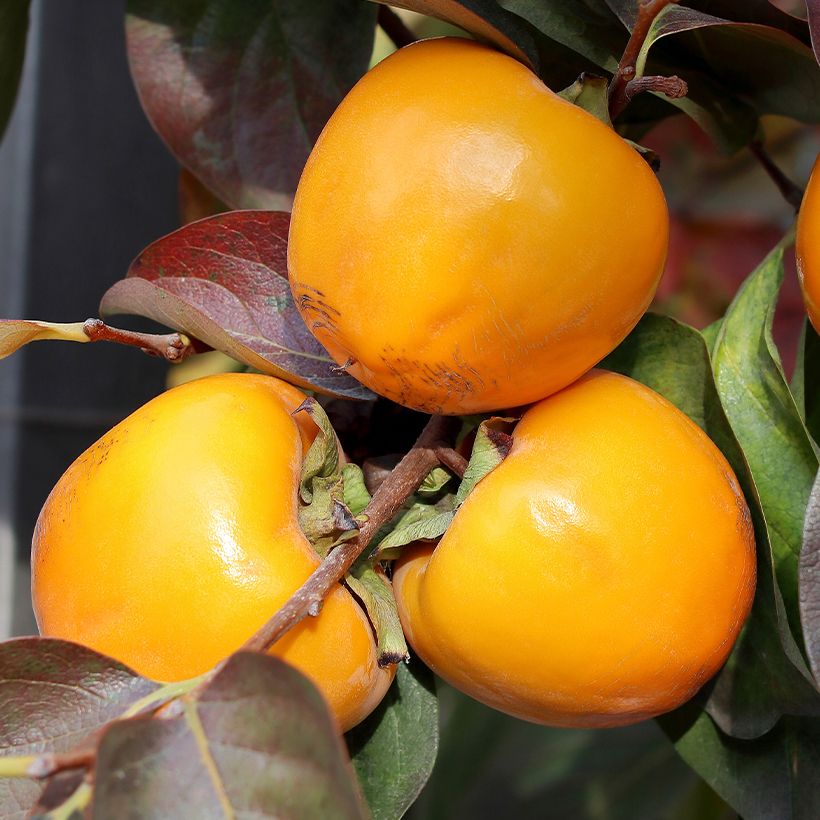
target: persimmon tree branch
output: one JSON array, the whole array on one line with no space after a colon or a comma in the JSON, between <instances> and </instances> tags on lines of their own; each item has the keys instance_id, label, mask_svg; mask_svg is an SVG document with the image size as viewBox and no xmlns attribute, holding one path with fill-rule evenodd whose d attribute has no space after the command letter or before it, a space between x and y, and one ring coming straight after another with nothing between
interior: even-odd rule
<instances>
[{"instance_id":1,"label":"persimmon tree branch","mask_svg":"<svg viewBox=\"0 0 820 820\"><path fill-rule=\"evenodd\" d=\"M457 430L458 420L452 417L432 416L412 448L401 460L380 485L362 515L363 520L358 535L333 549L306 581L276 613L240 649L251 651L265 651L298 623L309 615L317 616L326 597L367 548L379 529L399 511L407 498L415 492L429 472L440 463L438 451L449 444L447 439Z\"/></svg>"},{"instance_id":2,"label":"persimmon tree branch","mask_svg":"<svg viewBox=\"0 0 820 820\"><path fill-rule=\"evenodd\" d=\"M445 446L436 447L436 454L441 465L451 471L457 478L462 479L466 471L468 463L467 459L451 447Z\"/></svg>"},{"instance_id":3,"label":"persimmon tree branch","mask_svg":"<svg viewBox=\"0 0 820 820\"><path fill-rule=\"evenodd\" d=\"M760 140L755 140L748 146L751 152L772 180L786 201L794 208L795 212L799 211L803 199L804 191L786 175L774 161Z\"/></svg>"},{"instance_id":4,"label":"persimmon tree branch","mask_svg":"<svg viewBox=\"0 0 820 820\"><path fill-rule=\"evenodd\" d=\"M83 332L91 342L106 341L137 347L145 353L163 358L167 361L174 363L178 363L195 352L194 346L188 337L180 333L160 334L149 334L120 329L109 326L99 319L88 319L83 325Z\"/></svg>"},{"instance_id":5,"label":"persimmon tree branch","mask_svg":"<svg viewBox=\"0 0 820 820\"><path fill-rule=\"evenodd\" d=\"M636 76L637 64L642 48L656 18L668 6L679 0L641 0L638 4L638 15L629 39L608 90L608 100L610 119L614 120L626 107L636 94L646 91L655 91L673 98L684 97L688 91L687 82L676 76Z\"/></svg>"},{"instance_id":6,"label":"persimmon tree branch","mask_svg":"<svg viewBox=\"0 0 820 820\"><path fill-rule=\"evenodd\" d=\"M414 42L418 39L397 13L387 5L380 3L377 18L378 24L387 35L397 48L401 48Z\"/></svg>"}]
</instances>

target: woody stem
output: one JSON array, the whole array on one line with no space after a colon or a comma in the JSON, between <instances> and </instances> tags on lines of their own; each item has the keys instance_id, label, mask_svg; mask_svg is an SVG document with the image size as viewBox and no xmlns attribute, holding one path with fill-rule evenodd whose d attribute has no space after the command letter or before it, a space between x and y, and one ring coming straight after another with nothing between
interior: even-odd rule
<instances>
[{"instance_id":1,"label":"woody stem","mask_svg":"<svg viewBox=\"0 0 820 820\"><path fill-rule=\"evenodd\" d=\"M450 417L432 416L414 445L378 487L362 516L363 520L358 536L343 543L330 552L309 578L273 616L242 646L241 650L260 651L267 649L298 623L309 615L319 615L323 601L367 548L379 529L397 514L404 503L418 488L429 472L439 464L439 450L449 445L447 440L458 429L458 420Z\"/></svg>"}]
</instances>

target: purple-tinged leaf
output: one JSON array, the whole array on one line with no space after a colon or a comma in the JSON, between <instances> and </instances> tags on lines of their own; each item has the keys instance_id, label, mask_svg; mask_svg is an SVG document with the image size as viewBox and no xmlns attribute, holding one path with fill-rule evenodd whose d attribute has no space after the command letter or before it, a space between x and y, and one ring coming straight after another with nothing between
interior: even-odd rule
<instances>
[{"instance_id":1,"label":"purple-tinged leaf","mask_svg":"<svg viewBox=\"0 0 820 820\"><path fill-rule=\"evenodd\" d=\"M806 0L806 4L812 47L816 58L820 63L820 0Z\"/></svg>"},{"instance_id":2,"label":"purple-tinged leaf","mask_svg":"<svg viewBox=\"0 0 820 820\"><path fill-rule=\"evenodd\" d=\"M152 243L133 261L126 278L114 284L103 297L100 308L102 314L128 313L146 316L201 341L254 368L306 388L341 397L368 399L373 395L350 376L338 371L333 361L308 330L293 301L287 277L287 238L290 215L281 212L240 211L220 214L186 226Z\"/></svg>"},{"instance_id":3,"label":"purple-tinged leaf","mask_svg":"<svg viewBox=\"0 0 820 820\"><path fill-rule=\"evenodd\" d=\"M91 340L83 331L83 322L61 324L29 320L0 320L0 359L7 357L23 346L31 342L41 340L59 340L81 342L87 342Z\"/></svg>"},{"instance_id":4,"label":"purple-tinged leaf","mask_svg":"<svg viewBox=\"0 0 820 820\"><path fill-rule=\"evenodd\" d=\"M268 655L242 652L233 656L196 699L182 701L182 713L162 720L136 719L119 722L105 731L98 750L93 818L137 817L142 818L196 817L200 820L229 817L297 817L303 820L362 818L366 816L338 730L319 692L306 678L280 660Z\"/></svg>"},{"instance_id":5,"label":"purple-tinged leaf","mask_svg":"<svg viewBox=\"0 0 820 820\"><path fill-rule=\"evenodd\" d=\"M242 0L189 0L183 3L170 3L165 0L129 0L126 30L131 72L144 108L153 125L175 156L226 202L237 208L288 208L304 164L318 134L345 94L367 69L375 32L376 7L361 0Z\"/></svg>"},{"instance_id":6,"label":"purple-tinged leaf","mask_svg":"<svg viewBox=\"0 0 820 820\"><path fill-rule=\"evenodd\" d=\"M0 756L15 756L67 751L109 721L124 713L128 708L157 689L157 684L143 678L117 662L78 645L54 639L22 638L0 644ZM5 820L23 820L38 799L42 786L29 780L0 779L0 819Z\"/></svg>"}]
</instances>

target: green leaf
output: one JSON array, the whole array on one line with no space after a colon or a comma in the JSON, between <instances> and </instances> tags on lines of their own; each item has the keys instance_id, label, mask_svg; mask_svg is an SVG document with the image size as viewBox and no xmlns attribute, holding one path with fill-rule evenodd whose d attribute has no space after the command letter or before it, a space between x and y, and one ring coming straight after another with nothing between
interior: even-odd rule
<instances>
[{"instance_id":1,"label":"green leaf","mask_svg":"<svg viewBox=\"0 0 820 820\"><path fill-rule=\"evenodd\" d=\"M182 701L182 713L162 720L141 718L118 722L107 729L100 740L95 769L94 816L107 818L226 817L297 817L306 820L325 820L330 817L362 820L366 815L351 776L338 730L320 693L309 680L281 660L268 655L243 652L233 655L196 699Z\"/></svg>"},{"instance_id":2,"label":"green leaf","mask_svg":"<svg viewBox=\"0 0 820 820\"><path fill-rule=\"evenodd\" d=\"M300 496L303 502L308 503L312 500L312 486L314 477L329 478L340 475L338 442L330 420L321 405L314 398L307 398L293 413L306 412L315 423L319 431L303 461L300 479Z\"/></svg>"},{"instance_id":3,"label":"green leaf","mask_svg":"<svg viewBox=\"0 0 820 820\"><path fill-rule=\"evenodd\" d=\"M23 66L29 21L29 0L0 0L0 139L1 139L13 109L17 94L19 82Z\"/></svg>"},{"instance_id":4,"label":"green leaf","mask_svg":"<svg viewBox=\"0 0 820 820\"><path fill-rule=\"evenodd\" d=\"M360 515L370 502L371 496L367 488L362 470L357 464L347 463L342 467L342 476L344 484L344 491L343 495L345 504L354 516Z\"/></svg>"},{"instance_id":5,"label":"green leaf","mask_svg":"<svg viewBox=\"0 0 820 820\"><path fill-rule=\"evenodd\" d=\"M239 4L225 0L188 0L182 4L158 0L128 0L126 23L127 45L131 72L142 104L153 125L175 156L221 199L235 208L288 209L307 157L322 128L349 89L367 71L375 34L376 8L359 0L277 0L245 0Z\"/></svg>"},{"instance_id":6,"label":"green leaf","mask_svg":"<svg viewBox=\"0 0 820 820\"><path fill-rule=\"evenodd\" d=\"M559 96L585 110L610 127L613 127L609 116L608 99L608 79L584 73L571 85L560 92Z\"/></svg>"},{"instance_id":7,"label":"green leaf","mask_svg":"<svg viewBox=\"0 0 820 820\"><path fill-rule=\"evenodd\" d=\"M514 420L510 418L492 417L481 422L477 431L469 462L456 496L456 502L459 507L478 483L497 466L502 462L509 452L512 446L512 437L505 429L509 429Z\"/></svg>"},{"instance_id":8,"label":"green leaf","mask_svg":"<svg viewBox=\"0 0 820 820\"><path fill-rule=\"evenodd\" d=\"M725 736L706 715L691 706L658 719L664 730L674 742L679 754L697 772L746 820L813 820L820 815L820 719L786 718L772 732L755 740L738 740Z\"/></svg>"},{"instance_id":9,"label":"green leaf","mask_svg":"<svg viewBox=\"0 0 820 820\"><path fill-rule=\"evenodd\" d=\"M300 481L300 504L298 513L300 528L320 557L325 557L334 546L353 537L358 533L359 523L345 503L345 482L340 463L338 441L332 426L322 406L314 398L307 398L293 413L307 412L318 427L318 433L303 460Z\"/></svg>"},{"instance_id":10,"label":"green leaf","mask_svg":"<svg viewBox=\"0 0 820 820\"><path fill-rule=\"evenodd\" d=\"M392 551L398 548L420 540L436 540L444 534L455 516L455 511L451 509L441 510L439 506L432 504L418 502L412 505L398 520L394 527L378 544L378 553L380 557L386 559L395 557Z\"/></svg>"},{"instance_id":11,"label":"green leaf","mask_svg":"<svg viewBox=\"0 0 820 820\"><path fill-rule=\"evenodd\" d=\"M399 618L391 583L368 562L364 563L359 562L346 576L345 580L348 586L362 603L376 634L378 653L378 664L383 667L392 664L397 664L409 658L407 645Z\"/></svg>"},{"instance_id":12,"label":"green leaf","mask_svg":"<svg viewBox=\"0 0 820 820\"><path fill-rule=\"evenodd\" d=\"M777 577L794 635L800 636L800 622L797 607L797 567L802 538L803 520L809 495L818 467L818 459L787 384L779 357L771 336L771 323L783 273L783 247L778 245L746 280L728 309L714 346L713 365L717 387L728 418L748 461L768 528Z\"/></svg>"},{"instance_id":13,"label":"green leaf","mask_svg":"<svg viewBox=\"0 0 820 820\"><path fill-rule=\"evenodd\" d=\"M601 364L608 368L635 378L660 393L700 426L721 450L732 468L744 492L754 523L757 548L757 589L751 614L726 664L713 683L705 706L725 731L740 737L756 737L770 730L782 714L803 714L816 712L820 702L787 622L781 596L773 578L773 563L766 522L762 514L751 473L719 399L705 342L697 331L668 317L646 314L631 335Z\"/></svg>"},{"instance_id":14,"label":"green leaf","mask_svg":"<svg viewBox=\"0 0 820 820\"><path fill-rule=\"evenodd\" d=\"M453 480L453 476L449 471L442 467L434 467L431 471L425 478L417 491L420 496L434 496L439 494L443 488Z\"/></svg>"},{"instance_id":15,"label":"green leaf","mask_svg":"<svg viewBox=\"0 0 820 820\"><path fill-rule=\"evenodd\" d=\"M793 382L791 389L806 426L814 442L820 444L820 337L807 319L804 323L803 333L798 350L798 360L796 364Z\"/></svg>"},{"instance_id":16,"label":"green leaf","mask_svg":"<svg viewBox=\"0 0 820 820\"><path fill-rule=\"evenodd\" d=\"M362 723L346 735L353 764L363 792L375 820L398 820L414 802L431 774L438 750L439 726L438 703L433 675L417 660L398 666L395 682L377 709Z\"/></svg>"},{"instance_id":17,"label":"green leaf","mask_svg":"<svg viewBox=\"0 0 820 820\"><path fill-rule=\"evenodd\" d=\"M730 820L725 805L703 789L702 781L679 759L670 743L651 720L629 727L605 730L555 729L515 719L480 704L448 686L439 685L443 723L440 754L432 777L413 809L412 820L471 820L478 817L524 820L704 820ZM692 803L698 813L684 814Z\"/></svg>"}]
</instances>

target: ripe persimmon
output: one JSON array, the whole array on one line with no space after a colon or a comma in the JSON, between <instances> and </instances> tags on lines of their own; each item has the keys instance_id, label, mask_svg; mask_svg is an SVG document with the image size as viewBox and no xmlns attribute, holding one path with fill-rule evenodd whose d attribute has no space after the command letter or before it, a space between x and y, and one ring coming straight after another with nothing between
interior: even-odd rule
<instances>
[{"instance_id":1,"label":"ripe persimmon","mask_svg":"<svg viewBox=\"0 0 820 820\"><path fill-rule=\"evenodd\" d=\"M820 169L820 158L815 164L804 194L797 221L795 249L798 273L808 317L816 331L820 333Z\"/></svg>"},{"instance_id":2,"label":"ripe persimmon","mask_svg":"<svg viewBox=\"0 0 820 820\"><path fill-rule=\"evenodd\" d=\"M552 92L525 65L488 47L462 39L446 38L415 43L391 55L362 78L332 115L310 155L295 196L288 248L289 276L294 297L307 324L335 360L371 389L401 404L431 413L461 414L522 405L551 394L581 376L625 337L651 302L664 264L668 239L668 212L660 185L644 159L606 124Z\"/></svg>"},{"instance_id":3,"label":"ripe persimmon","mask_svg":"<svg viewBox=\"0 0 820 820\"><path fill-rule=\"evenodd\" d=\"M710 439L680 411L649 388L620 375L595 370L576 383L528 409L514 432L511 454L474 488L438 545L415 545L396 561L393 580L402 623L412 648L435 672L474 698L514 716L550 725L601 727L632 723L671 710L690 698L723 664L751 607L756 575L754 538L748 508L731 468Z\"/></svg>"},{"instance_id":4,"label":"ripe persimmon","mask_svg":"<svg viewBox=\"0 0 820 820\"><path fill-rule=\"evenodd\" d=\"M51 492L40 514L33 537L32 590L35 613L42 634L78 642L119 660L152 679L169 682L193 677L213 667L250 637L310 575L320 561L299 527L297 492L303 456L317 431L307 414L290 415L305 397L299 390L279 380L263 375L227 374L195 380L156 397L108 432L71 465ZM341 585L327 597L320 616L299 624L270 649L309 676L323 693L344 731L363 719L379 702L392 681L393 670L379 668L373 632L365 612Z\"/></svg>"}]
</instances>

